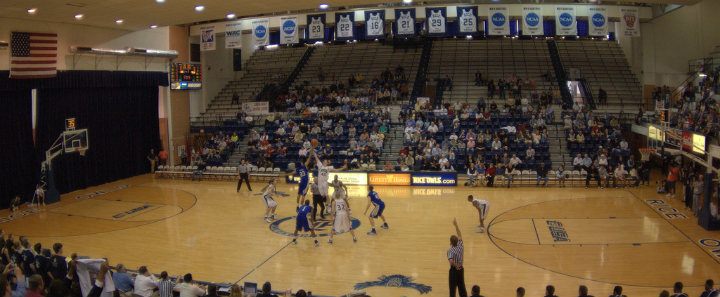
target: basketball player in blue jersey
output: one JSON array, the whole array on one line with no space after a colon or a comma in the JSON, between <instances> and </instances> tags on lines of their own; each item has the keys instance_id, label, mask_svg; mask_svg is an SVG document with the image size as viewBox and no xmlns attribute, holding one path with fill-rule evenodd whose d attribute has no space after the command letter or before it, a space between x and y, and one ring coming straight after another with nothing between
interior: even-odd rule
<instances>
[{"instance_id":1,"label":"basketball player in blue jersey","mask_svg":"<svg viewBox=\"0 0 720 297\"><path fill-rule=\"evenodd\" d=\"M319 242L316 238L316 234L310 226L310 222L311 220L314 226L314 222L312 219L308 219L309 214L312 212L312 207L308 204L310 204L310 200L304 200L304 204L297 209L296 226L293 236L293 244L297 244L297 238L299 232L310 232L314 240L315 246L319 246Z\"/></svg>"},{"instance_id":2,"label":"basketball player in blue jersey","mask_svg":"<svg viewBox=\"0 0 720 297\"><path fill-rule=\"evenodd\" d=\"M388 229L389 227L383 214L385 208L385 204L379 197L373 186L369 186L368 203L364 214L366 214L372 204L374 207L369 216L369 220L371 225L372 230L366 234L371 235L377 235L375 227L374 219L381 218L383 222L382 229Z\"/></svg>"},{"instance_id":3,"label":"basketball player in blue jersey","mask_svg":"<svg viewBox=\"0 0 720 297\"><path fill-rule=\"evenodd\" d=\"M296 175L300 177L300 179L297 196L296 202L298 207L302 207L302 201L304 201L309 187L309 173L308 166L311 158L307 158L306 163L298 162L298 167L296 170Z\"/></svg>"}]
</instances>

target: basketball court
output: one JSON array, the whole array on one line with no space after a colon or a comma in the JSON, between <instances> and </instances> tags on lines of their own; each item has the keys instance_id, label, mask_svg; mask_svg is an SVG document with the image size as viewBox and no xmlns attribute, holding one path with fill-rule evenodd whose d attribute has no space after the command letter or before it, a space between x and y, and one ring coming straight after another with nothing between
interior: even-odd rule
<instances>
[{"instance_id":1,"label":"basketball court","mask_svg":"<svg viewBox=\"0 0 720 297\"><path fill-rule=\"evenodd\" d=\"M291 245L291 234L294 228L294 196L278 198L278 220L271 225L263 221L264 205L260 197L243 190L238 195L232 182L194 182L183 180L156 179L145 175L63 195L61 202L1 225L7 234L24 235L47 246L61 241L67 250L91 257L110 257L111 263L122 263L131 268L146 264L154 274L166 269L172 276L192 272L196 279L218 282L272 282L276 290L306 288L318 295L335 296L353 291L355 283L373 296L447 296L447 262L445 255L453 229L452 220L457 217L465 243L466 282L469 286L479 283L485 296L511 296L518 285L525 287L529 296L542 296L545 284L555 284L561 297L575 294L578 285L587 285L594 295L609 294L616 284L624 285L627 296L650 296L678 281L684 282L691 295L699 294L704 280L720 274L719 258L712 251L716 235L703 230L680 204L654 192L652 187L601 190L576 188L494 188L377 186L376 190L385 201L389 230L379 229L377 237L366 236L370 224L362 212L366 205L366 186L350 186L353 223L360 240L354 245L349 234L340 234L333 245L327 244L329 222L319 221L316 226L322 237L320 247L314 247L310 238L301 238L298 245ZM489 200L491 204L486 233L477 233L477 213L465 199L468 194ZM293 194L297 186L279 182L278 190ZM256 194L264 185L256 182L252 184Z\"/></svg>"}]
</instances>

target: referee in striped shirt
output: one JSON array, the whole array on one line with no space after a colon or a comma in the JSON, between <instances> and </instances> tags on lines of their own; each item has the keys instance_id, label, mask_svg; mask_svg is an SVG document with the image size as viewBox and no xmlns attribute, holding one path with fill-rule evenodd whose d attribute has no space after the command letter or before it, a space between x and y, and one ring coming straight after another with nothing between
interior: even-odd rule
<instances>
[{"instance_id":1,"label":"referee in striped shirt","mask_svg":"<svg viewBox=\"0 0 720 297\"><path fill-rule=\"evenodd\" d=\"M450 297L456 297L456 288L460 297L467 297L467 293L464 280L463 256L464 252L464 248L461 233L455 218L453 224L456 230L456 235L452 235L450 238L451 247L448 249L447 256L450 265L449 274L449 279Z\"/></svg>"}]
</instances>

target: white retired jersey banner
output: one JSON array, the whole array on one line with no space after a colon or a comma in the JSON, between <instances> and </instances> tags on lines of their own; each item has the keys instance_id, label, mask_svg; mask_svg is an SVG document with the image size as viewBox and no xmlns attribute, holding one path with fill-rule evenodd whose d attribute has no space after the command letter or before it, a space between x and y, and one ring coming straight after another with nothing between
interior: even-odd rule
<instances>
[{"instance_id":1,"label":"white retired jersey banner","mask_svg":"<svg viewBox=\"0 0 720 297\"><path fill-rule=\"evenodd\" d=\"M408 37L416 35L415 26L415 19L416 17L414 8L410 9L395 9L395 35L402 37Z\"/></svg>"},{"instance_id":2,"label":"white retired jersey banner","mask_svg":"<svg viewBox=\"0 0 720 297\"><path fill-rule=\"evenodd\" d=\"M467 7L457 7L457 17L458 31L459 35L473 34L478 31L478 10L476 6L469 6Z\"/></svg>"},{"instance_id":3,"label":"white retired jersey banner","mask_svg":"<svg viewBox=\"0 0 720 297\"><path fill-rule=\"evenodd\" d=\"M335 13L335 28L336 40L350 40L354 38L354 34L353 30L354 24L354 11L349 13Z\"/></svg>"},{"instance_id":4,"label":"white retired jersey banner","mask_svg":"<svg viewBox=\"0 0 720 297\"><path fill-rule=\"evenodd\" d=\"M373 11L365 11L365 16L366 38L369 39L384 38L385 16L385 12L382 10L375 10Z\"/></svg>"},{"instance_id":5,"label":"white retired jersey banner","mask_svg":"<svg viewBox=\"0 0 720 297\"><path fill-rule=\"evenodd\" d=\"M640 36L640 26L639 11L637 7L620 7L621 23L621 27L623 36L634 37Z\"/></svg>"},{"instance_id":6,"label":"white retired jersey banner","mask_svg":"<svg viewBox=\"0 0 720 297\"><path fill-rule=\"evenodd\" d=\"M211 51L216 49L215 37L214 26L205 26L207 27L202 27L200 28L201 34L201 39L200 50L203 51Z\"/></svg>"},{"instance_id":7,"label":"white retired jersey banner","mask_svg":"<svg viewBox=\"0 0 720 297\"><path fill-rule=\"evenodd\" d=\"M604 36L608 35L608 25L606 9L605 7L588 7L589 32L589 36Z\"/></svg>"},{"instance_id":8,"label":"white retired jersey banner","mask_svg":"<svg viewBox=\"0 0 720 297\"><path fill-rule=\"evenodd\" d=\"M287 17L281 17L280 38L280 44L295 44L299 42L298 31L298 21L297 16L289 16Z\"/></svg>"},{"instance_id":9,"label":"white retired jersey banner","mask_svg":"<svg viewBox=\"0 0 720 297\"><path fill-rule=\"evenodd\" d=\"M556 35L561 36L577 35L577 26L576 15L574 6L556 6L556 11L555 15L556 21Z\"/></svg>"},{"instance_id":10,"label":"white retired jersey banner","mask_svg":"<svg viewBox=\"0 0 720 297\"><path fill-rule=\"evenodd\" d=\"M543 21L542 6L524 6L523 9L522 32L523 35L544 35L544 28Z\"/></svg>"},{"instance_id":11,"label":"white retired jersey banner","mask_svg":"<svg viewBox=\"0 0 720 297\"><path fill-rule=\"evenodd\" d=\"M326 14L318 14L316 15L307 15L307 27L306 25L307 39L309 41L325 41L325 26Z\"/></svg>"},{"instance_id":12,"label":"white retired jersey banner","mask_svg":"<svg viewBox=\"0 0 720 297\"><path fill-rule=\"evenodd\" d=\"M509 10L507 6L488 6L488 35L510 35L509 16Z\"/></svg>"},{"instance_id":13,"label":"white retired jersey banner","mask_svg":"<svg viewBox=\"0 0 720 297\"><path fill-rule=\"evenodd\" d=\"M447 32L447 11L445 7L437 8L432 8L428 7L430 8L426 8L426 21L428 33L431 36L445 36Z\"/></svg>"},{"instance_id":14,"label":"white retired jersey banner","mask_svg":"<svg viewBox=\"0 0 720 297\"><path fill-rule=\"evenodd\" d=\"M269 19L265 18L266 19L256 19L251 22L253 39L253 44L256 46L264 46L269 44Z\"/></svg>"},{"instance_id":15,"label":"white retired jersey banner","mask_svg":"<svg viewBox=\"0 0 720 297\"><path fill-rule=\"evenodd\" d=\"M241 27L241 23L237 22L238 23L227 23L225 26L225 48L241 48L241 38L242 34Z\"/></svg>"}]
</instances>

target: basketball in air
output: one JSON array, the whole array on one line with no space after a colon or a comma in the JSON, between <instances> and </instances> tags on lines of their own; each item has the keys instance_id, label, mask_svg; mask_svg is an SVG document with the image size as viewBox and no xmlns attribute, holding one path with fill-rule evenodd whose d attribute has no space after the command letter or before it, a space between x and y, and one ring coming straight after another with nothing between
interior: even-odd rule
<instances>
[{"instance_id":1,"label":"basketball in air","mask_svg":"<svg viewBox=\"0 0 720 297\"><path fill-rule=\"evenodd\" d=\"M311 145L313 149L318 147L319 143L320 142L316 139L312 139L311 141Z\"/></svg>"}]
</instances>

